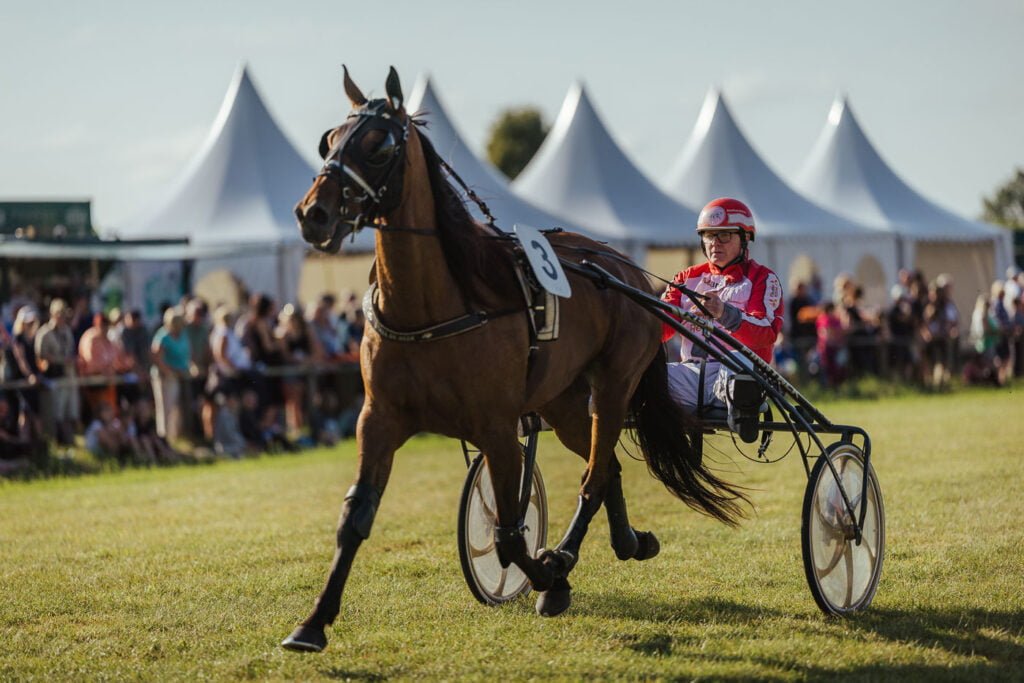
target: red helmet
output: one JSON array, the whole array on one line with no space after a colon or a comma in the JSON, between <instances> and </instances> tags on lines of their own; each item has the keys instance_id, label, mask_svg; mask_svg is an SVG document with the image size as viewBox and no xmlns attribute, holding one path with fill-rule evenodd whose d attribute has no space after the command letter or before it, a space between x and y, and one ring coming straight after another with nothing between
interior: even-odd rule
<instances>
[{"instance_id":1,"label":"red helmet","mask_svg":"<svg viewBox=\"0 0 1024 683\"><path fill-rule=\"evenodd\" d=\"M718 198L708 203L700 213L697 224L697 233L712 230L734 229L743 233L747 241L753 241L755 237L755 226L752 213L748 206L739 200L731 198Z\"/></svg>"}]
</instances>

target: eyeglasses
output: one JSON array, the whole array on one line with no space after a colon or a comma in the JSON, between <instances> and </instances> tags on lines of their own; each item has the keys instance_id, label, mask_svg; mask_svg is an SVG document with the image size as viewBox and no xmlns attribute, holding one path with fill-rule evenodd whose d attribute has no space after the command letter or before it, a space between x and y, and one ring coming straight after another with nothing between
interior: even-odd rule
<instances>
[{"instance_id":1,"label":"eyeglasses","mask_svg":"<svg viewBox=\"0 0 1024 683\"><path fill-rule=\"evenodd\" d=\"M735 231L723 231L721 232L704 232L701 234L701 238L705 243L710 244L716 241L721 244L729 244L737 234Z\"/></svg>"}]
</instances>

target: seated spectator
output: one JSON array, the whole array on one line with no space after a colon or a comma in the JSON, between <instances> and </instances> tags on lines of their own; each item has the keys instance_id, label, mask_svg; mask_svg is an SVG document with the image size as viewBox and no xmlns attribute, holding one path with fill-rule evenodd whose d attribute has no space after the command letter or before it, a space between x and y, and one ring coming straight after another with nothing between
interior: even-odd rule
<instances>
[{"instance_id":1,"label":"seated spectator","mask_svg":"<svg viewBox=\"0 0 1024 683\"><path fill-rule=\"evenodd\" d=\"M274 452L281 450L293 452L299 449L286 438L280 426L276 422L267 424L263 418L258 396L256 392L250 389L242 391L241 408L239 416L240 430L247 442L256 450L262 452Z\"/></svg>"},{"instance_id":2,"label":"seated spectator","mask_svg":"<svg viewBox=\"0 0 1024 683\"><path fill-rule=\"evenodd\" d=\"M217 395L218 409L216 415L214 429L214 449L217 454L224 455L237 459L253 451L242 434L239 419L239 400L236 394L230 393L222 393Z\"/></svg>"},{"instance_id":3,"label":"seated spectator","mask_svg":"<svg viewBox=\"0 0 1024 683\"><path fill-rule=\"evenodd\" d=\"M32 471L32 462L37 453L30 434L27 422L24 418L19 419L17 411L12 409L6 395L0 392L0 476L27 474Z\"/></svg>"},{"instance_id":4,"label":"seated spectator","mask_svg":"<svg viewBox=\"0 0 1024 683\"><path fill-rule=\"evenodd\" d=\"M116 416L113 404L102 402L96 406L95 417L85 431L85 444L88 451L101 460L116 459L119 464L124 465L135 459L140 459L141 454L134 425L129 421L123 421Z\"/></svg>"},{"instance_id":5,"label":"seated spectator","mask_svg":"<svg viewBox=\"0 0 1024 683\"><path fill-rule=\"evenodd\" d=\"M134 406L133 421L143 461L148 464L155 464L168 465L178 463L189 459L185 454L175 449L158 433L156 415L153 403L148 398L141 398Z\"/></svg>"}]
</instances>

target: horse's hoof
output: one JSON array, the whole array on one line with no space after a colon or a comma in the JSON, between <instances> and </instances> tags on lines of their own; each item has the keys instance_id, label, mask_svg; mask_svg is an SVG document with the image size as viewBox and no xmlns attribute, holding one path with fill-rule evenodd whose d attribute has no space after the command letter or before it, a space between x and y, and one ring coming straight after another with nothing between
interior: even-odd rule
<instances>
[{"instance_id":1,"label":"horse's hoof","mask_svg":"<svg viewBox=\"0 0 1024 683\"><path fill-rule=\"evenodd\" d=\"M327 646L327 639L323 627L316 627L305 625L300 625L284 640L282 641L281 646L286 649L299 652L320 652Z\"/></svg>"},{"instance_id":2,"label":"horse's hoof","mask_svg":"<svg viewBox=\"0 0 1024 683\"><path fill-rule=\"evenodd\" d=\"M659 554L660 550L660 543L653 532L637 532L638 542L638 546L636 552L633 556L636 560L641 561L653 558Z\"/></svg>"},{"instance_id":3,"label":"horse's hoof","mask_svg":"<svg viewBox=\"0 0 1024 683\"><path fill-rule=\"evenodd\" d=\"M571 603L571 587L569 583L564 577L555 581L554 586L548 590L540 593L535 606L536 611L538 615L548 617L554 617L566 611L569 607Z\"/></svg>"},{"instance_id":4,"label":"horse's hoof","mask_svg":"<svg viewBox=\"0 0 1024 683\"><path fill-rule=\"evenodd\" d=\"M624 535L617 539L613 537L612 544L612 548L617 558L621 561L623 561L635 558L640 548L640 543L638 538L639 532L635 533L630 529L628 535Z\"/></svg>"}]
</instances>

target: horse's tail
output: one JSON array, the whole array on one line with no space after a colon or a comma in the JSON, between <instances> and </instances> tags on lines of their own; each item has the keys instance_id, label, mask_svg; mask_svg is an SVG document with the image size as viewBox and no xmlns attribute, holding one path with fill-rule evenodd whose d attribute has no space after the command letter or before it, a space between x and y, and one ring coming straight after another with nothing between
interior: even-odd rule
<instances>
[{"instance_id":1,"label":"horse's tail","mask_svg":"<svg viewBox=\"0 0 1024 683\"><path fill-rule=\"evenodd\" d=\"M659 347L658 353L645 371L631 400L631 407L635 421L634 440L640 448L651 474L665 485L668 490L690 507L735 527L745 512L739 502L751 503L739 487L734 486L714 475L700 460L700 451L696 440L702 438L700 422L686 411L670 396L665 352L663 347Z\"/></svg>"}]
</instances>

